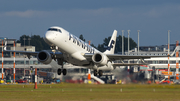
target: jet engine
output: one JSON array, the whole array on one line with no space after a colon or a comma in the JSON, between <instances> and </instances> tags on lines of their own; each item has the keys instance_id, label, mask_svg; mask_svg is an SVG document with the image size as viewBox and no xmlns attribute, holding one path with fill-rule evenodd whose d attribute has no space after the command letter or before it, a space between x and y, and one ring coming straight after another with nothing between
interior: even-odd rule
<instances>
[{"instance_id":1,"label":"jet engine","mask_svg":"<svg viewBox=\"0 0 180 101\"><path fill-rule=\"evenodd\" d=\"M108 59L106 55L99 53L95 53L92 57L93 62L99 65L106 65L108 61Z\"/></svg>"},{"instance_id":2,"label":"jet engine","mask_svg":"<svg viewBox=\"0 0 180 101\"><path fill-rule=\"evenodd\" d=\"M52 58L51 54L47 51L44 50L40 52L37 54L37 57L38 61L44 64L48 64L51 63L52 59Z\"/></svg>"}]
</instances>

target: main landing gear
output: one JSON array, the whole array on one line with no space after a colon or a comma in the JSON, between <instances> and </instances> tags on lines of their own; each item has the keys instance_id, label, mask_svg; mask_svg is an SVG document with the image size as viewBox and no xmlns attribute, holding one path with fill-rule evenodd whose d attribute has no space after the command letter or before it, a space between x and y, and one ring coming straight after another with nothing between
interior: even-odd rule
<instances>
[{"instance_id":1,"label":"main landing gear","mask_svg":"<svg viewBox=\"0 0 180 101\"><path fill-rule=\"evenodd\" d=\"M57 71L57 74L60 75L61 75L62 72L64 76L65 75L67 74L67 70L65 69L60 69L60 67Z\"/></svg>"},{"instance_id":2,"label":"main landing gear","mask_svg":"<svg viewBox=\"0 0 180 101\"><path fill-rule=\"evenodd\" d=\"M58 67L57 74L60 75L61 75L62 72L64 76L65 75L67 74L67 70L65 69L63 69L64 64L64 60L61 58L56 60L58 60L58 65L61 65L63 67L59 68Z\"/></svg>"},{"instance_id":3,"label":"main landing gear","mask_svg":"<svg viewBox=\"0 0 180 101\"><path fill-rule=\"evenodd\" d=\"M61 75L62 72L64 76L65 75L67 74L67 70L65 69L63 69L63 65L61 70L60 67L57 71L57 74L60 75Z\"/></svg>"},{"instance_id":4,"label":"main landing gear","mask_svg":"<svg viewBox=\"0 0 180 101\"><path fill-rule=\"evenodd\" d=\"M96 71L98 70L94 70L94 76L97 76L98 73L100 77L101 76L103 75L103 71L102 70Z\"/></svg>"}]
</instances>

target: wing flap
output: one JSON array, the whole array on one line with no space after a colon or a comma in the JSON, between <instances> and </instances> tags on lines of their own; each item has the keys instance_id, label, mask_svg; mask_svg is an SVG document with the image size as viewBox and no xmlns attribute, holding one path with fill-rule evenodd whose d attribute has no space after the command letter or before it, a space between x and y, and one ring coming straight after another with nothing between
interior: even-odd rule
<instances>
[{"instance_id":1,"label":"wing flap","mask_svg":"<svg viewBox=\"0 0 180 101\"><path fill-rule=\"evenodd\" d=\"M149 64L141 63L114 63L113 66L128 66L141 65L147 65Z\"/></svg>"},{"instance_id":2,"label":"wing flap","mask_svg":"<svg viewBox=\"0 0 180 101\"><path fill-rule=\"evenodd\" d=\"M134 55L126 55L112 54L106 54L109 59L112 60L118 60L131 59L145 59L155 57L168 57L166 56L148 56Z\"/></svg>"}]
</instances>

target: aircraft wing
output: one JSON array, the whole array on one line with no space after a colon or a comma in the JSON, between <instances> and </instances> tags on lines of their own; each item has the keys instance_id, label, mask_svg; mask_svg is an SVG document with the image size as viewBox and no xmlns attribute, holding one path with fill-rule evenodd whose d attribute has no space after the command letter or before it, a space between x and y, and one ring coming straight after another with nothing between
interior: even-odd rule
<instances>
[{"instance_id":1,"label":"aircraft wing","mask_svg":"<svg viewBox=\"0 0 180 101\"><path fill-rule=\"evenodd\" d=\"M35 56L40 52L36 52L24 51L18 51L8 50L4 50L4 52L12 52L21 53L26 55L30 55Z\"/></svg>"},{"instance_id":2,"label":"aircraft wing","mask_svg":"<svg viewBox=\"0 0 180 101\"><path fill-rule=\"evenodd\" d=\"M32 55L32 56L37 56L37 55L39 52L31 52L31 51L14 51L14 50L4 50L4 52L16 52L16 53L21 53L27 55L28 57ZM49 52L51 55L56 55L56 58L62 58L63 56L61 52L55 52L55 53L54 52ZM47 51L48 52L48 51Z\"/></svg>"},{"instance_id":3,"label":"aircraft wing","mask_svg":"<svg viewBox=\"0 0 180 101\"><path fill-rule=\"evenodd\" d=\"M113 54L105 54L110 60L114 61L115 60L119 60L132 59L145 59L155 57L169 57L164 55L165 56L152 56L138 55L127 55ZM94 54L89 53L85 53L84 55L87 59L91 59L92 61L92 57Z\"/></svg>"}]
</instances>

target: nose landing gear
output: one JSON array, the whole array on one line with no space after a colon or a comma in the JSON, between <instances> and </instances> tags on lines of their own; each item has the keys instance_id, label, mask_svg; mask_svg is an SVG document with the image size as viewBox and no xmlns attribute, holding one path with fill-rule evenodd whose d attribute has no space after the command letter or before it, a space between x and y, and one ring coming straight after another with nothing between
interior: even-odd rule
<instances>
[{"instance_id":1,"label":"nose landing gear","mask_svg":"<svg viewBox=\"0 0 180 101\"><path fill-rule=\"evenodd\" d=\"M97 76L98 73L100 77L101 76L103 75L103 71L102 70L96 71L98 70L94 70L94 76Z\"/></svg>"}]
</instances>

